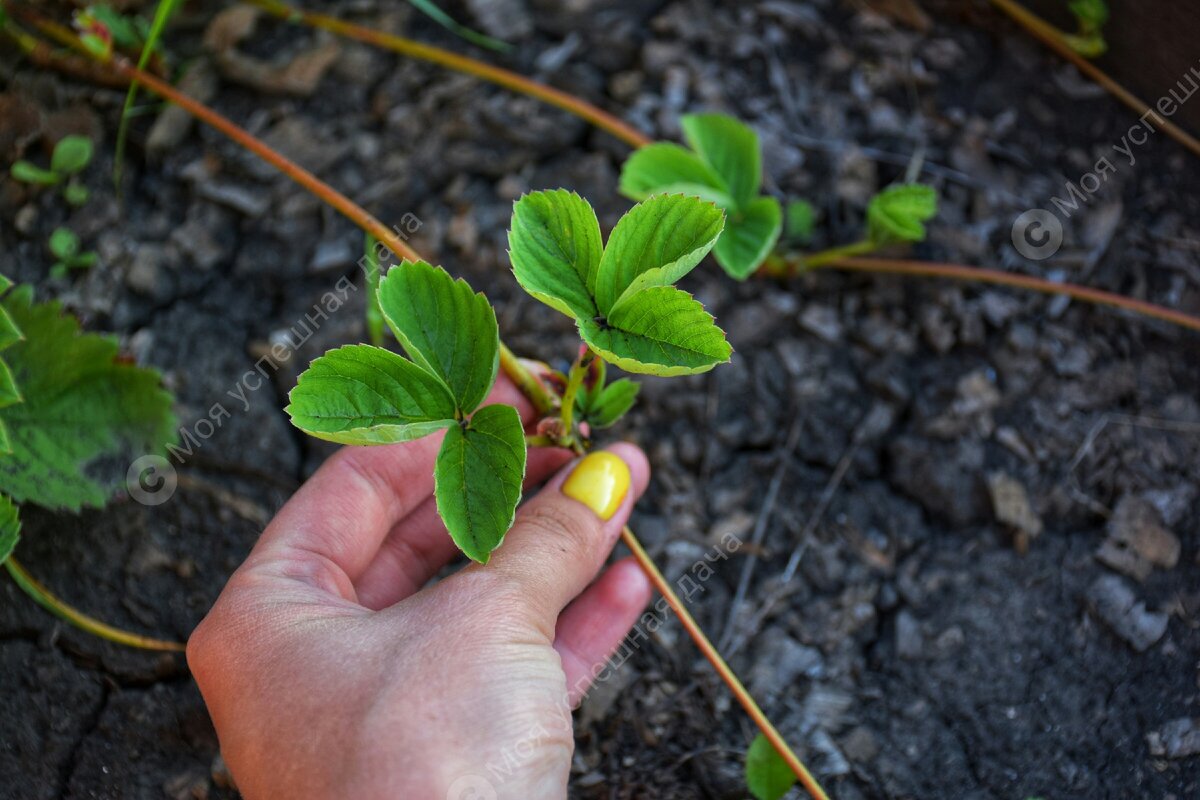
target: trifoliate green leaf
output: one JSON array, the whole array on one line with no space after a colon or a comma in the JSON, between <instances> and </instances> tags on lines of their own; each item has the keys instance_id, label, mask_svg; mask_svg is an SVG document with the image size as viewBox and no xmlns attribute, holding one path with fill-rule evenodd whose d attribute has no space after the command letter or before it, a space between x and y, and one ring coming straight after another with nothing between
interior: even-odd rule
<instances>
[{"instance_id":1,"label":"trifoliate green leaf","mask_svg":"<svg viewBox=\"0 0 1200 800\"><path fill-rule=\"evenodd\" d=\"M93 156L93 143L88 137L77 135L69 135L62 138L56 145L52 153L51 170L61 176L71 175L82 171L90 162Z\"/></svg>"},{"instance_id":2,"label":"trifoliate green leaf","mask_svg":"<svg viewBox=\"0 0 1200 800\"><path fill-rule=\"evenodd\" d=\"M715 245L714 254L717 261L730 276L738 280L744 280L758 268L771 252L779 238L782 227L782 213L778 201L771 197L758 197L728 218L724 231Z\"/></svg>"},{"instance_id":3,"label":"trifoliate green leaf","mask_svg":"<svg viewBox=\"0 0 1200 800\"><path fill-rule=\"evenodd\" d=\"M330 351L318 358L302 373L285 409L295 426L314 437L343 444L360 445L385 444L413 440L454 424L456 405L444 383L412 362L385 349L368 345L349 345Z\"/></svg>"},{"instance_id":4,"label":"trifoliate green leaf","mask_svg":"<svg viewBox=\"0 0 1200 800\"><path fill-rule=\"evenodd\" d=\"M117 343L112 337L82 333L75 319L64 315L58 302L33 304L31 287L25 286L14 289L2 303L25 338L3 352L24 401L0 410L0 421L7 426L13 453L0 458L0 490L18 502L33 502L48 508L78 510L84 506L102 506L111 490L125 475L126 461L112 475L92 476L88 471L101 457L137 457L149 453L159 453L177 440L176 421L171 411L171 396L161 388L160 376L155 371L119 361Z\"/></svg>"},{"instance_id":5,"label":"trifoliate green leaf","mask_svg":"<svg viewBox=\"0 0 1200 800\"><path fill-rule=\"evenodd\" d=\"M619 379L602 388L598 387L588 394L584 404L580 409L581 416L594 428L601 429L612 426L632 408L640 389L640 385L630 379Z\"/></svg>"},{"instance_id":6,"label":"trifoliate green leaf","mask_svg":"<svg viewBox=\"0 0 1200 800\"><path fill-rule=\"evenodd\" d=\"M752 795L758 800L778 800L784 796L796 782L795 774L766 738L760 732L754 739L747 752L745 771L746 783Z\"/></svg>"},{"instance_id":7,"label":"trifoliate green leaf","mask_svg":"<svg viewBox=\"0 0 1200 800\"><path fill-rule=\"evenodd\" d=\"M787 203L785 213L784 236L787 240L802 243L807 243L811 240L815 226L816 212L812 204L805 200L794 200Z\"/></svg>"},{"instance_id":8,"label":"trifoliate green leaf","mask_svg":"<svg viewBox=\"0 0 1200 800\"><path fill-rule=\"evenodd\" d=\"M60 182L61 177L54 172L40 168L28 161L21 160L11 164L10 173L14 179L26 183L40 185L53 185Z\"/></svg>"},{"instance_id":9,"label":"trifoliate green leaf","mask_svg":"<svg viewBox=\"0 0 1200 800\"><path fill-rule=\"evenodd\" d=\"M4 563L12 553L18 543L21 526L18 508L8 497L0 494L0 564Z\"/></svg>"},{"instance_id":10,"label":"trifoliate green leaf","mask_svg":"<svg viewBox=\"0 0 1200 800\"><path fill-rule=\"evenodd\" d=\"M619 187L622 194L637 202L656 194L683 194L697 196L726 210L734 209L735 203L724 180L695 154L677 144L661 142L648 145L635 150L625 162L621 171Z\"/></svg>"},{"instance_id":11,"label":"trifoliate green leaf","mask_svg":"<svg viewBox=\"0 0 1200 800\"><path fill-rule=\"evenodd\" d=\"M700 303L687 293L672 286L656 286L639 291L620 303L606 320L580 320L578 324L582 338L604 359L630 372L665 376L700 373L728 360L732 351L723 333Z\"/></svg>"},{"instance_id":12,"label":"trifoliate green leaf","mask_svg":"<svg viewBox=\"0 0 1200 800\"><path fill-rule=\"evenodd\" d=\"M762 178L762 161L759 140L754 130L733 117L720 114L683 115L681 124L685 137L692 148L699 156L723 181L738 208L744 206L758 195Z\"/></svg>"},{"instance_id":13,"label":"trifoliate green leaf","mask_svg":"<svg viewBox=\"0 0 1200 800\"><path fill-rule=\"evenodd\" d=\"M510 257L517 280L529 294L566 315L576 318L590 318L598 313L593 297L603 249L599 224L591 206L575 193L561 190L528 193L515 203L509 235Z\"/></svg>"},{"instance_id":14,"label":"trifoliate green leaf","mask_svg":"<svg viewBox=\"0 0 1200 800\"><path fill-rule=\"evenodd\" d=\"M867 210L868 236L874 244L884 244L895 241L916 242L924 240L926 233L924 223L937 214L937 192L932 187L920 184L907 184L890 187L877 194L870 202Z\"/></svg>"},{"instance_id":15,"label":"trifoliate green leaf","mask_svg":"<svg viewBox=\"0 0 1200 800\"><path fill-rule=\"evenodd\" d=\"M479 563L486 563L512 525L520 498L526 463L526 444L519 414L514 408L504 405L491 405L479 409L467 424L450 426L442 445L435 465L435 494L437 509L453 540L468 557Z\"/></svg>"},{"instance_id":16,"label":"trifoliate green leaf","mask_svg":"<svg viewBox=\"0 0 1200 800\"><path fill-rule=\"evenodd\" d=\"M635 206L620 219L610 235L601 260L596 280L595 301L601 315L610 315L621 301L649 287L671 285L692 270L712 248L724 225L724 213L714 205L683 195L657 195Z\"/></svg>"},{"instance_id":17,"label":"trifoliate green leaf","mask_svg":"<svg viewBox=\"0 0 1200 800\"><path fill-rule=\"evenodd\" d=\"M498 370L499 336L494 310L484 296L473 292L465 281L452 279L442 268L425 263L404 261L392 268L380 282L378 293L381 310L385 319L411 359L444 382L462 414L469 413L480 405L492 388Z\"/></svg>"}]
</instances>

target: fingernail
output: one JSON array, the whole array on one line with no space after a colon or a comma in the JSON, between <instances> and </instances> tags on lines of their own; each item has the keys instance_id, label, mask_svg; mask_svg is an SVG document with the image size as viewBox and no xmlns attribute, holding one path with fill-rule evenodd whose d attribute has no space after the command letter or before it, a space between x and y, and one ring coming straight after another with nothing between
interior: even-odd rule
<instances>
[{"instance_id":1,"label":"fingernail","mask_svg":"<svg viewBox=\"0 0 1200 800\"><path fill-rule=\"evenodd\" d=\"M628 491L631 481L630 470L623 460L610 452L598 451L587 456L577 465L562 486L562 493L587 505L603 520L608 520L616 513Z\"/></svg>"}]
</instances>

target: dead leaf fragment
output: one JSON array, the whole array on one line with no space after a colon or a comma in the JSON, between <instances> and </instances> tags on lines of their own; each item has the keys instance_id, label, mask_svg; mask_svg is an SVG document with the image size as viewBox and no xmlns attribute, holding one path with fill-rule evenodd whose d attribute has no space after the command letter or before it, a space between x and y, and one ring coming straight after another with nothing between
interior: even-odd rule
<instances>
[{"instance_id":1,"label":"dead leaf fragment","mask_svg":"<svg viewBox=\"0 0 1200 800\"><path fill-rule=\"evenodd\" d=\"M994 472L988 476L988 487L997 521L1011 528L1017 535L1017 548L1024 553L1029 541L1040 535L1044 527L1042 521L1033 508L1025 488L1021 482L1003 472Z\"/></svg>"},{"instance_id":2,"label":"dead leaf fragment","mask_svg":"<svg viewBox=\"0 0 1200 800\"><path fill-rule=\"evenodd\" d=\"M1113 569L1141 581L1145 580L1155 568L1172 569L1178 562L1181 551L1179 539L1163 526L1158 510L1150 502L1136 495L1126 495L1119 502L1108 525L1108 535L1096 553L1097 560Z\"/></svg>"}]
</instances>

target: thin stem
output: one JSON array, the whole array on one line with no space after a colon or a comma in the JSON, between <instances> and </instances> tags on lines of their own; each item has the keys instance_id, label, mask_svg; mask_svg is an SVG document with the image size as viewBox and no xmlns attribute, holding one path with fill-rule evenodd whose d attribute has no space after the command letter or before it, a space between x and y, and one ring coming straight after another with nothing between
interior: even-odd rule
<instances>
[{"instance_id":1,"label":"thin stem","mask_svg":"<svg viewBox=\"0 0 1200 800\"><path fill-rule=\"evenodd\" d=\"M766 716L737 676L724 660L662 574L630 527L626 526L622 531L622 540L630 550L655 587L666 600L698 648L710 663L747 714L792 770L813 800L829 800L826 793Z\"/></svg>"},{"instance_id":2,"label":"thin stem","mask_svg":"<svg viewBox=\"0 0 1200 800\"><path fill-rule=\"evenodd\" d=\"M540 416L545 416L554 412L558 407L558 398L548 390L541 380L531 371L522 364L520 359L501 341L499 349L500 366L503 371L523 394L528 398Z\"/></svg>"},{"instance_id":3,"label":"thin stem","mask_svg":"<svg viewBox=\"0 0 1200 800\"><path fill-rule=\"evenodd\" d=\"M1065 295L1085 302L1118 308L1140 315L1168 322L1191 330L1200 331L1200 318L1168 308L1103 290L1067 283L1058 283L1039 278L984 268L934 262L864 257L847 257L828 263L826 267L840 270L928 277L936 277L1014 287L1055 295Z\"/></svg>"},{"instance_id":4,"label":"thin stem","mask_svg":"<svg viewBox=\"0 0 1200 800\"><path fill-rule=\"evenodd\" d=\"M573 431L574 413L577 395L582 383L595 356L590 347L584 346L571 367L568 376L568 382L561 401L561 419L565 436L572 437Z\"/></svg>"},{"instance_id":5,"label":"thin stem","mask_svg":"<svg viewBox=\"0 0 1200 800\"><path fill-rule=\"evenodd\" d=\"M17 585L29 596L40 605L61 619L89 633L109 641L126 646L148 650L174 652L184 652L186 646L181 643L146 637L110 626L77 610L60 599L29 574L15 558L10 557L5 563L6 569Z\"/></svg>"},{"instance_id":6,"label":"thin stem","mask_svg":"<svg viewBox=\"0 0 1200 800\"><path fill-rule=\"evenodd\" d=\"M808 270L821 268L846 257L859 255L871 252L877 249L877 245L869 240L863 240L857 242L828 249L809 255L803 256L801 260L791 263L793 273Z\"/></svg>"},{"instance_id":7,"label":"thin stem","mask_svg":"<svg viewBox=\"0 0 1200 800\"><path fill-rule=\"evenodd\" d=\"M1013 0L991 0L992 4L1012 19L1029 33L1069 62L1125 105L1144 117L1148 114L1153 116L1154 121L1171 137L1196 155L1200 157L1200 141L1168 120L1090 61L1075 51L1067 41L1063 33Z\"/></svg>"},{"instance_id":8,"label":"thin stem","mask_svg":"<svg viewBox=\"0 0 1200 800\"><path fill-rule=\"evenodd\" d=\"M577 116L635 148L649 144L652 140L615 116L576 96L487 63L440 48L395 35L353 24L329 15L306 11L276 0L244 0L249 4L288 21L322 29L404 55L440 65L462 73L469 74L508 89L534 97Z\"/></svg>"}]
</instances>

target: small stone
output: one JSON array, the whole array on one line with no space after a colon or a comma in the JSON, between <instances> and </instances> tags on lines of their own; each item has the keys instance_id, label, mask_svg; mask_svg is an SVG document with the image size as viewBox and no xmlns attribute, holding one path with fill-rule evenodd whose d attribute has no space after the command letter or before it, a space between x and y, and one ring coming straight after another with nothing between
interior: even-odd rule
<instances>
[{"instance_id":1,"label":"small stone","mask_svg":"<svg viewBox=\"0 0 1200 800\"><path fill-rule=\"evenodd\" d=\"M802 678L813 680L821 677L824 673L824 662L821 654L817 649L805 645L782 633L777 633L766 638L754 667L749 676L749 682L756 696L773 697L788 693L793 683Z\"/></svg>"},{"instance_id":2,"label":"small stone","mask_svg":"<svg viewBox=\"0 0 1200 800\"><path fill-rule=\"evenodd\" d=\"M253 218L257 218L266 212L270 206L270 198L260 190L238 185L213 181L203 181L196 186L197 194L203 198L227 207Z\"/></svg>"},{"instance_id":3,"label":"small stone","mask_svg":"<svg viewBox=\"0 0 1200 800\"><path fill-rule=\"evenodd\" d=\"M1152 503L1136 495L1127 495L1120 500L1108 525L1108 536L1097 552L1095 558L1109 567L1141 581L1145 580L1155 567L1171 570L1178 562L1182 548L1177 537L1162 526L1159 512Z\"/></svg>"},{"instance_id":4,"label":"small stone","mask_svg":"<svg viewBox=\"0 0 1200 800\"><path fill-rule=\"evenodd\" d=\"M1043 522L1033 509L1024 485L1007 474L1000 472L993 472L988 477L988 487L997 521L1011 528L1019 534L1018 542L1026 542L1039 536L1043 529Z\"/></svg>"},{"instance_id":5,"label":"small stone","mask_svg":"<svg viewBox=\"0 0 1200 800\"><path fill-rule=\"evenodd\" d=\"M37 208L34 204L30 203L21 207L14 216L13 223L18 232L26 236L30 235L34 232L38 218L38 212Z\"/></svg>"},{"instance_id":6,"label":"small stone","mask_svg":"<svg viewBox=\"0 0 1200 800\"><path fill-rule=\"evenodd\" d=\"M799 323L801 328L824 341L832 343L839 341L843 335L843 328L836 310L828 306L816 304L810 304L804 309L799 318Z\"/></svg>"},{"instance_id":7,"label":"small stone","mask_svg":"<svg viewBox=\"0 0 1200 800\"><path fill-rule=\"evenodd\" d=\"M309 273L321 273L329 271L342 269L353 263L355 259L355 252L348 241L343 238L338 239L322 241L316 247L308 268Z\"/></svg>"},{"instance_id":8,"label":"small stone","mask_svg":"<svg viewBox=\"0 0 1200 800\"><path fill-rule=\"evenodd\" d=\"M1165 634L1169 619L1168 614L1161 612L1151 612L1146 609L1144 602L1137 600L1133 591L1119 576L1107 575L1096 580L1088 591L1087 598L1095 614L1111 628L1115 634L1124 640L1138 652L1145 652Z\"/></svg>"},{"instance_id":9,"label":"small stone","mask_svg":"<svg viewBox=\"0 0 1200 800\"><path fill-rule=\"evenodd\" d=\"M850 730L839 742L843 753L852 762L863 764L873 761L879 753L880 747L876 736L869 728L859 725Z\"/></svg>"},{"instance_id":10,"label":"small stone","mask_svg":"<svg viewBox=\"0 0 1200 800\"><path fill-rule=\"evenodd\" d=\"M154 244L142 244L137 249L125 276L126 284L134 291L146 296L156 296L161 282L160 266L165 259L165 249L162 245Z\"/></svg>"},{"instance_id":11,"label":"small stone","mask_svg":"<svg viewBox=\"0 0 1200 800\"><path fill-rule=\"evenodd\" d=\"M1159 730L1146 735L1147 743L1151 755L1160 758L1177 759L1200 755L1200 718L1181 718L1164 723Z\"/></svg>"},{"instance_id":12,"label":"small stone","mask_svg":"<svg viewBox=\"0 0 1200 800\"><path fill-rule=\"evenodd\" d=\"M911 660L920 659L923 649L923 636L919 622L908 610L902 610L897 615L895 622L896 652L899 657Z\"/></svg>"}]
</instances>

